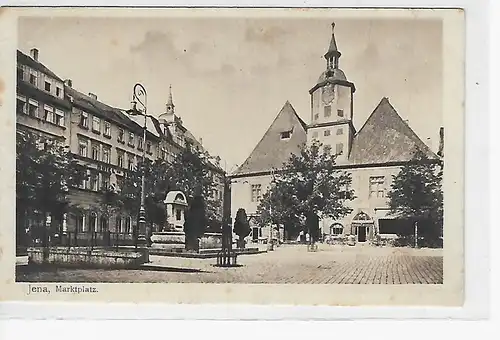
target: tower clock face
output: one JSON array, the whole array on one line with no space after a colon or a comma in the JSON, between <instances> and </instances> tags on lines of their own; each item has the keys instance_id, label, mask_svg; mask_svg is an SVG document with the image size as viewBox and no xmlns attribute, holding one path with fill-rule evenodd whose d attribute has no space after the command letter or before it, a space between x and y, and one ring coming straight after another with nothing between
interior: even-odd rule
<instances>
[{"instance_id":1,"label":"tower clock face","mask_svg":"<svg viewBox=\"0 0 500 340\"><path fill-rule=\"evenodd\" d=\"M330 84L328 84L322 88L322 98L323 102L325 105L330 104L333 100L335 95L334 92L334 85Z\"/></svg>"}]
</instances>

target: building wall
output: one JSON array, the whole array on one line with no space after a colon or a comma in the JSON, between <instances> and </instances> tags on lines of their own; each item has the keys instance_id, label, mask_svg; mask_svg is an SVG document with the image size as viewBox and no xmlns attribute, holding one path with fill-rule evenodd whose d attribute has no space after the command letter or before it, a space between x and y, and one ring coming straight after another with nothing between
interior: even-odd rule
<instances>
[{"instance_id":1,"label":"building wall","mask_svg":"<svg viewBox=\"0 0 500 340\"><path fill-rule=\"evenodd\" d=\"M351 88L341 85L334 85L328 84L315 90L311 97L312 102L311 107L311 124L308 130L308 143L317 140L321 142L324 148L328 148L331 153L337 155L337 163L347 163L354 131L352 124L352 93Z\"/></svg>"},{"instance_id":2,"label":"building wall","mask_svg":"<svg viewBox=\"0 0 500 340\"><path fill-rule=\"evenodd\" d=\"M387 215L388 211L388 206L387 193L391 187L393 176L397 174L400 170L400 166L382 166L378 167L357 168L346 170L352 177L351 187L354 191L355 199L347 203L347 206L353 209L351 213L337 220L326 218L320 221L320 227L323 234L330 235L330 227L334 224L343 226L343 235L355 234L355 230L351 230L352 221L359 212L364 212L368 214L374 223L375 232L378 227L378 219ZM259 202L252 200L252 185L261 185L261 196L267 191L271 182L271 175L264 175L262 176L253 176L233 178L231 182L231 216L234 220L236 213L239 208L244 208L248 216L255 215ZM374 178L383 178L383 183L370 185L370 179L374 180ZM263 227L260 236L265 238L269 230Z\"/></svg>"},{"instance_id":3,"label":"building wall","mask_svg":"<svg viewBox=\"0 0 500 340\"><path fill-rule=\"evenodd\" d=\"M350 87L336 84L335 85L329 84L315 90L312 94L312 105L311 124L320 124L335 121L348 120L352 119L351 103L352 99L352 92ZM325 115L325 107L330 107L330 115ZM342 110L342 116L339 116L338 110Z\"/></svg>"},{"instance_id":4,"label":"building wall","mask_svg":"<svg viewBox=\"0 0 500 340\"><path fill-rule=\"evenodd\" d=\"M336 223L341 224L344 229L342 234L350 234L355 232L351 230L352 221L359 212L364 212L370 216L374 223L375 228L378 228L378 219L387 215L388 211L388 205L387 192L390 190L393 178L392 176L398 174L401 168L398 166L384 166L382 167L356 168L348 171L352 177L352 182L351 187L354 191L356 198L348 203L348 206L354 210L351 213L338 220L334 220L327 218L320 221L320 225L324 234L330 234L330 227ZM374 177L383 178L383 184L374 184L370 185L370 178L374 181ZM379 189L376 193L370 190L371 187L372 190Z\"/></svg>"},{"instance_id":5,"label":"building wall","mask_svg":"<svg viewBox=\"0 0 500 340\"><path fill-rule=\"evenodd\" d=\"M263 175L259 176L243 177L236 178L232 178L231 183L231 217L234 221L238 208L244 208L246 212L247 216L255 215L258 207L259 201L255 199L255 195L252 195L252 186L260 186L261 192L260 197L268 190L272 179L272 175Z\"/></svg>"}]
</instances>

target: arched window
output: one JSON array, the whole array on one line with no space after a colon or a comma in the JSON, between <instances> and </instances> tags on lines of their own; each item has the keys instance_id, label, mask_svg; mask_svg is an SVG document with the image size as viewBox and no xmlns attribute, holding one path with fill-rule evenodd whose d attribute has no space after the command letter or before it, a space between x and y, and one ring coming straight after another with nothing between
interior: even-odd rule
<instances>
[{"instance_id":1,"label":"arched window","mask_svg":"<svg viewBox=\"0 0 500 340\"><path fill-rule=\"evenodd\" d=\"M85 215L81 212L75 214L75 222L76 232L84 232L86 228L85 227Z\"/></svg>"},{"instance_id":2,"label":"arched window","mask_svg":"<svg viewBox=\"0 0 500 340\"><path fill-rule=\"evenodd\" d=\"M99 230L97 231L101 232L108 231L109 227L109 221L107 216L102 216L100 222L99 226Z\"/></svg>"},{"instance_id":3,"label":"arched window","mask_svg":"<svg viewBox=\"0 0 500 340\"><path fill-rule=\"evenodd\" d=\"M97 213L93 212L91 212L89 222L89 231L92 232L97 231L98 226L97 223Z\"/></svg>"},{"instance_id":4,"label":"arched window","mask_svg":"<svg viewBox=\"0 0 500 340\"><path fill-rule=\"evenodd\" d=\"M335 223L330 226L330 235L342 235L343 233L343 226L339 223Z\"/></svg>"},{"instance_id":5,"label":"arched window","mask_svg":"<svg viewBox=\"0 0 500 340\"><path fill-rule=\"evenodd\" d=\"M120 216L118 216L116 217L115 232L120 233L123 231L122 228L122 217Z\"/></svg>"},{"instance_id":6,"label":"arched window","mask_svg":"<svg viewBox=\"0 0 500 340\"><path fill-rule=\"evenodd\" d=\"M125 219L125 233L130 233L131 231L131 218L130 216Z\"/></svg>"}]
</instances>

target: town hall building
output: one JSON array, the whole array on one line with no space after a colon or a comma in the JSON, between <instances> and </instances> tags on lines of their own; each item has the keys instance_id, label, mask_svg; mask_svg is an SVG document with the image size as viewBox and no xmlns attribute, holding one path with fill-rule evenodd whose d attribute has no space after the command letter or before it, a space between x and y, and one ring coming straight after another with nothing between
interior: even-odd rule
<instances>
[{"instance_id":1,"label":"town hall building","mask_svg":"<svg viewBox=\"0 0 500 340\"><path fill-rule=\"evenodd\" d=\"M327 218L320 221L320 227L324 235L355 235L358 242L365 242L377 234L394 233L394 224L389 212L387 193L391 186L392 179L407 162L411 160L416 149L420 150L430 159L438 159L442 154L442 142L443 130L441 129L440 151L436 154L425 144L399 115L386 97L382 98L361 128L357 131L353 123L353 96L356 90L354 83L349 81L339 66L340 52L337 47L334 32L334 24L332 24L332 34L329 47L324 57L326 61L326 70L319 76L317 83L309 90L311 106L310 123L305 123L287 100L273 122L247 159L231 176L231 211L233 220L238 208L244 208L249 216L252 229L251 238L255 240L267 238L269 228L257 225L255 218L260 200L270 185L274 169L280 169L292 154L298 154L304 144L317 140L322 143L324 148L337 155L336 162L338 168L350 172L352 179L351 185L356 198L348 203L352 209L351 213L338 220Z\"/></svg>"}]
</instances>

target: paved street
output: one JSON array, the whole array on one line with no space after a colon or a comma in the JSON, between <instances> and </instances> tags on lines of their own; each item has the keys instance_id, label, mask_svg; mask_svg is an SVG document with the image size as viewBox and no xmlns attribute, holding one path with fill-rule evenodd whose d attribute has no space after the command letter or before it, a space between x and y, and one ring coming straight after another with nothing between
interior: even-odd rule
<instances>
[{"instance_id":1,"label":"paved street","mask_svg":"<svg viewBox=\"0 0 500 340\"><path fill-rule=\"evenodd\" d=\"M368 246L359 246L353 247L320 245L318 252L308 252L305 246L283 245L273 252L254 255L238 256L238 263L243 266L235 268L218 268L213 266L215 259L192 259L156 256L151 256L151 263L141 270L114 270L62 269L39 272L26 273L27 266L18 266L17 281L70 282L191 282L214 283L264 283L287 284L299 283L322 284L438 284L443 282L443 258L441 249L376 248Z\"/></svg>"}]
</instances>

